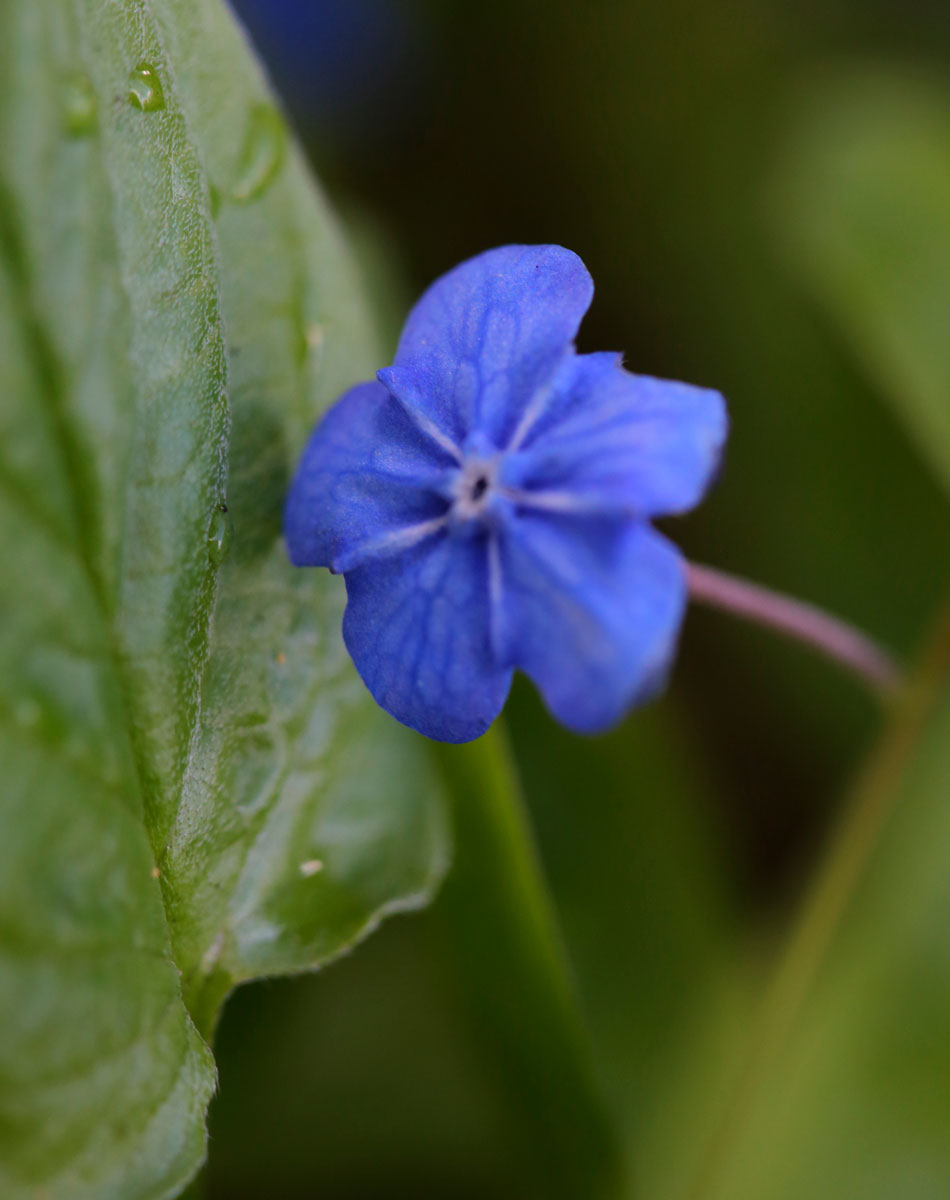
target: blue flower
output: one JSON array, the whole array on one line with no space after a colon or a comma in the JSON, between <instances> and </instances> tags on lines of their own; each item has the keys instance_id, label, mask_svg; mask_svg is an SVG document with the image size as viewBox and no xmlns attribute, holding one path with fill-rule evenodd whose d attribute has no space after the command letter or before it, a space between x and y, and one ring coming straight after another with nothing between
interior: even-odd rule
<instances>
[{"instance_id":1,"label":"blue flower","mask_svg":"<svg viewBox=\"0 0 950 1200\"><path fill-rule=\"evenodd\" d=\"M717 392L627 373L616 353L577 354L572 340L594 294L591 278L577 255L557 246L507 246L484 252L433 283L409 315L393 365L346 393L316 426L287 499L284 532L295 565L324 566L345 575L348 598L342 633L355 665L377 702L400 721L434 739L460 743L482 735L502 709L516 668L533 678L555 718L579 733L605 730L664 685L686 603L685 564L677 549L650 527L649 519L694 507L716 470L727 427L724 402Z\"/></svg>"}]
</instances>

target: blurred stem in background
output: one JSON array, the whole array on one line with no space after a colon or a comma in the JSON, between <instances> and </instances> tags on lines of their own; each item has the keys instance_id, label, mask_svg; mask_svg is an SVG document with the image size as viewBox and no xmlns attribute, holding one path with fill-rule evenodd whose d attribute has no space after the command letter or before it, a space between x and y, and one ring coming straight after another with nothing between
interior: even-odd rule
<instances>
[{"instance_id":1,"label":"blurred stem in background","mask_svg":"<svg viewBox=\"0 0 950 1200\"><path fill-rule=\"evenodd\" d=\"M445 926L445 942L452 950L461 995L488 1035L483 1039L496 1057L512 1103L519 1114L515 1124L534 1131L536 1145L528 1157L536 1172L532 1191L599 1200L623 1194L620 1149L594 1074L591 1050L580 1013L566 953L540 867L503 728L500 721L479 742L459 747L433 745L452 795L456 853L437 911Z\"/></svg>"},{"instance_id":2,"label":"blurred stem in background","mask_svg":"<svg viewBox=\"0 0 950 1200\"><path fill-rule=\"evenodd\" d=\"M806 1138L805 1177L819 1170L824 1106L833 1126L841 1118L850 1137L835 1150L839 1170L857 1150L854 1131L862 1107L871 1111L882 1098L871 1085L858 1108L854 1091L874 1058L893 1054L892 1045L874 1029L878 1020L904 1029L920 1016L918 996L908 1010L861 986L867 963L854 953L855 929L870 931L870 942L861 948L876 972L878 956L911 951L926 926L918 902L923 894L932 919L946 909L946 886L926 868L917 830L908 843L921 874L915 885L894 893L894 866L908 849L907 831L921 824L936 831L928 812L936 805L945 810L950 722L950 612L948 608L902 700L889 731L865 764L781 952L747 1044L743 1074L719 1110L688 1194L691 1200L739 1195L794 1196L819 1194L789 1177L780 1167L788 1146L787 1129L773 1115L789 1102L789 1062L805 1062L806 1083L810 1066L833 1081L827 1092L809 1093L814 1103L795 1114L795 1133ZM900 1106L897 1075L877 1076L885 1100L877 1119L889 1112L896 1123ZM809 1063L801 1048L803 1038L814 1037L816 1024L821 1037L831 1035L833 1048ZM854 989L856 970L862 1014L834 994ZM882 1147L866 1146L867 1178L880 1179L874 1156ZM907 985L914 977L905 969L888 971L890 987ZM843 1071L834 1064L836 1053L854 1054L856 1045L860 1057ZM874 898L884 884L885 921L875 920ZM904 943L891 944L894 930L910 915ZM857 1171L846 1194L866 1195ZM935 1051L938 1043L925 1025L919 1032ZM942 1103L923 1115L925 1124L943 1112ZM820 1195L840 1195L830 1177ZM926 1057L925 1064L944 1083L938 1063ZM941 1193L948 1176L937 1167ZM914 1189L898 1193L907 1196L931 1195ZM837 1092L848 1096L842 1108ZM902 799L907 811L895 811ZM934 1168L922 1167L922 1179ZM846 1025L836 1026L844 1011Z\"/></svg>"}]
</instances>

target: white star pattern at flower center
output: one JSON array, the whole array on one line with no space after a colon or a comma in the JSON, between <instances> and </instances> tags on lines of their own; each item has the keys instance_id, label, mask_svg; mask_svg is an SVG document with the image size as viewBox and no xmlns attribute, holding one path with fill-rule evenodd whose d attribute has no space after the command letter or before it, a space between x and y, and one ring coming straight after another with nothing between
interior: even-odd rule
<instances>
[{"instance_id":1,"label":"white star pattern at flower center","mask_svg":"<svg viewBox=\"0 0 950 1200\"><path fill-rule=\"evenodd\" d=\"M673 658L687 595L683 557L653 526L651 519L686 511L698 502L716 468L728 425L723 400L716 391L630 374L615 351L578 354L574 339L594 288L580 258L560 246L499 246L461 264L431 285L408 316L393 362L342 396L311 435L286 504L285 529L291 560L298 565L327 566L347 577L343 639L364 681L381 706L410 727L439 740L459 743L479 736L499 713L517 668L534 679L555 718L582 734L606 730L661 688Z\"/></svg>"},{"instance_id":2,"label":"white star pattern at flower center","mask_svg":"<svg viewBox=\"0 0 950 1200\"><path fill-rule=\"evenodd\" d=\"M500 463L500 456L489 458L479 456L466 459L459 471L453 487L453 500L451 514L456 521L464 522L485 517L493 497L498 478Z\"/></svg>"}]
</instances>

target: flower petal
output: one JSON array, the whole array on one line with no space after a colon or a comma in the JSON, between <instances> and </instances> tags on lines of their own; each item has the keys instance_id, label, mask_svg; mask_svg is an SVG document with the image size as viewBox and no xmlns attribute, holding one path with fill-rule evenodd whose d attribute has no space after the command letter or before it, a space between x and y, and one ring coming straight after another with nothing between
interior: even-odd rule
<instances>
[{"instance_id":1,"label":"flower petal","mask_svg":"<svg viewBox=\"0 0 950 1200\"><path fill-rule=\"evenodd\" d=\"M344 641L359 673L380 706L403 723L432 738L448 742L466 742L483 734L501 710L511 683L512 669L495 665L490 644L486 538L453 536L444 532L396 556L371 562L346 573L348 603L343 624Z\"/></svg>"},{"instance_id":2,"label":"flower petal","mask_svg":"<svg viewBox=\"0 0 950 1200\"><path fill-rule=\"evenodd\" d=\"M353 387L328 411L311 436L290 491L285 510L284 527L291 562L300 566L329 566L336 570L344 569L365 547L442 516L447 501L435 494L446 469L453 464L443 451L421 434L383 386L373 380Z\"/></svg>"},{"instance_id":3,"label":"flower petal","mask_svg":"<svg viewBox=\"0 0 950 1200\"><path fill-rule=\"evenodd\" d=\"M686 601L685 572L680 554L647 524L603 519L523 514L511 522L500 537L495 628L499 659L521 669L535 681L554 717L581 734L603 731L615 724L631 706L649 700L663 685L671 662Z\"/></svg>"},{"instance_id":4,"label":"flower petal","mask_svg":"<svg viewBox=\"0 0 950 1200\"><path fill-rule=\"evenodd\" d=\"M516 470L523 487L531 491L574 498L576 508L589 511L623 511L643 517L682 512L696 505L717 470L728 427L724 398L716 391L632 374L622 368L617 355L600 353L578 356L562 366L548 406L525 438L524 446L509 469Z\"/></svg>"},{"instance_id":5,"label":"flower petal","mask_svg":"<svg viewBox=\"0 0 950 1200\"><path fill-rule=\"evenodd\" d=\"M518 246L495 248L459 265L431 285L412 310L403 331L393 367L379 372L378 378L423 422L433 424L459 448L470 433L480 431L502 447L537 391L546 384L571 348L577 329L594 293L591 277L577 255L556 245Z\"/></svg>"}]
</instances>

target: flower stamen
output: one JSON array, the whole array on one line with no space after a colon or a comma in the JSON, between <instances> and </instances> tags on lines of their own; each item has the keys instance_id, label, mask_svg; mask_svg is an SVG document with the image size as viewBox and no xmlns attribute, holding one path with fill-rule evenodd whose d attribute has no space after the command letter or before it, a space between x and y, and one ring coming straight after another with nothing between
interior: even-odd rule
<instances>
[{"instance_id":1,"label":"flower stamen","mask_svg":"<svg viewBox=\"0 0 950 1200\"><path fill-rule=\"evenodd\" d=\"M499 458L469 457L463 464L456 479L453 491L453 516L460 521L470 521L484 516L492 498L499 470Z\"/></svg>"}]
</instances>

